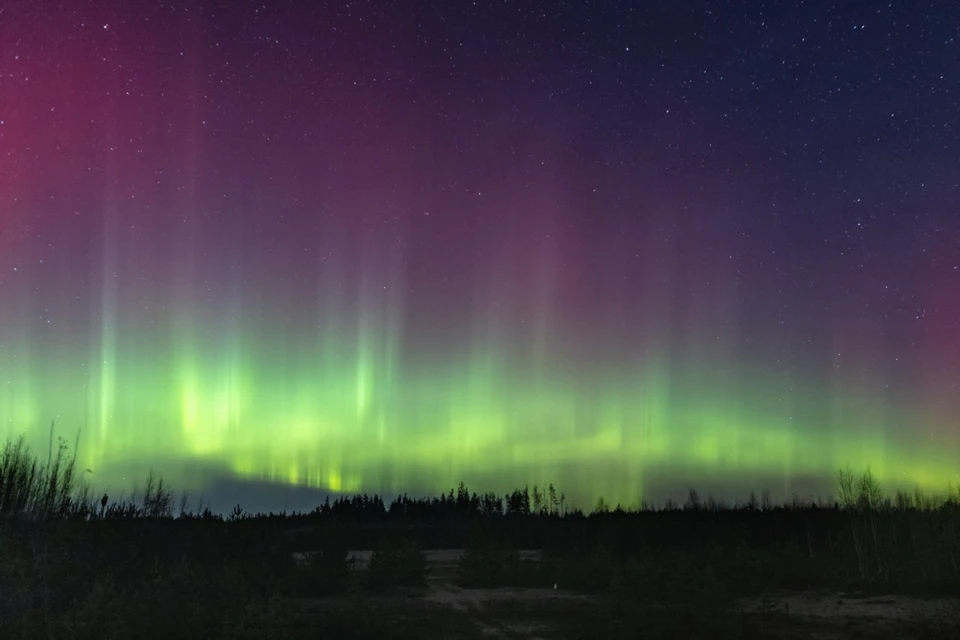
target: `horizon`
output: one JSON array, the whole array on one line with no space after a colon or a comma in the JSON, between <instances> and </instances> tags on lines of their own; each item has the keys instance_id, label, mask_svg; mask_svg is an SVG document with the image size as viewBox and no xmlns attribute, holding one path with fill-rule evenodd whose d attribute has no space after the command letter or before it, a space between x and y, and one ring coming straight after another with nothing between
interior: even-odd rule
<instances>
[{"instance_id":1,"label":"horizon","mask_svg":"<svg viewBox=\"0 0 960 640\"><path fill-rule=\"evenodd\" d=\"M552 483L582 504L660 502L691 487L719 498L768 489L778 497L828 495L838 468L870 469L885 489L941 491L960 477L960 182L950 170L960 149L956 29L932 7L772 6L720 7L708 2L543 7L529 2L443 7L311 3L293 7L222 1L108 9L84 2L67 12L47 0L0 15L0 323L0 440L25 434L33 451L45 452L52 428L77 450L78 470L109 492L154 470L176 489L232 503L285 504L318 495L432 493L464 482L479 493Z\"/></svg>"},{"instance_id":2,"label":"horizon","mask_svg":"<svg viewBox=\"0 0 960 640\"><path fill-rule=\"evenodd\" d=\"M513 486L498 490L478 490L461 480L445 488L433 489L366 489L353 492L334 492L314 487L240 479L230 476L206 475L205 492L189 492L171 484L153 467L120 479L121 484L111 486L97 481L93 470L79 467L70 447L60 434L57 445L73 468L79 497L87 488L96 503L101 495L107 495L109 504L140 503L148 486L154 491L161 485L176 504L174 516L184 499L187 513L198 513L205 509L225 517L237 506L247 515L276 515L309 514L327 502L364 496L381 498L386 506L402 497L418 500L429 500L459 493L461 485L471 495L482 497L491 494L504 501L514 492L526 492L531 497L538 489L545 498L550 487L562 502L565 512L581 511L587 515L594 513L601 503L609 510L621 508L627 511L684 508L693 492L703 506L709 502L725 509L743 508L751 503L768 504L774 508L796 506L832 506L844 504L840 478L847 475L854 496L861 491L859 483L866 479L877 498L896 504L901 495L920 508L960 498L960 480L952 480L940 486L883 485L869 465L861 469L839 468L829 480L809 479L784 484L780 491L767 486L746 487L741 484L713 485L713 489L671 481L653 491L633 500L612 500L603 495L569 493L554 483ZM25 453L39 464L41 469L48 469L57 449L50 439L47 457L32 447L24 435L17 439L6 440L5 447L23 444ZM236 501L239 494L245 501Z\"/></svg>"}]
</instances>

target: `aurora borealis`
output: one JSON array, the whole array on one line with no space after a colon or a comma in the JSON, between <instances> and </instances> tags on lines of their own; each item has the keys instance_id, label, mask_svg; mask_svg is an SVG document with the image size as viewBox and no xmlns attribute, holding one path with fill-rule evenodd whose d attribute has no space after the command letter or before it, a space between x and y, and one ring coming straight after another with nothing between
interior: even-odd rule
<instances>
[{"instance_id":1,"label":"aurora borealis","mask_svg":"<svg viewBox=\"0 0 960 640\"><path fill-rule=\"evenodd\" d=\"M579 502L659 500L694 487L720 495L828 493L836 469L869 465L884 485L941 489L960 478L960 65L960 31L941 3L746 3L748 8L713 2L208 3L22 3L0 6L0 437L25 435L45 451L51 419L69 442L80 429L79 463L93 483L117 491L153 468L175 487L203 493L215 482L237 485L225 500L244 502L243 481L340 491L433 492L465 481L474 489L499 491L551 481Z\"/></svg>"}]
</instances>

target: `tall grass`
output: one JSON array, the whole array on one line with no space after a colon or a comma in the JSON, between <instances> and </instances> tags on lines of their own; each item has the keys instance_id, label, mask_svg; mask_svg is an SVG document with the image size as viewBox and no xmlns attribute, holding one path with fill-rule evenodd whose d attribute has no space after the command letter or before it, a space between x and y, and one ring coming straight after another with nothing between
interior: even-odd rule
<instances>
[{"instance_id":1,"label":"tall grass","mask_svg":"<svg viewBox=\"0 0 960 640\"><path fill-rule=\"evenodd\" d=\"M30 450L23 437L15 441L7 441L0 455L0 520L16 520L45 521L80 515L87 515L92 510L89 488L78 483L75 473L75 453L71 456L67 444L60 438L55 454L50 453L46 462L41 462Z\"/></svg>"}]
</instances>

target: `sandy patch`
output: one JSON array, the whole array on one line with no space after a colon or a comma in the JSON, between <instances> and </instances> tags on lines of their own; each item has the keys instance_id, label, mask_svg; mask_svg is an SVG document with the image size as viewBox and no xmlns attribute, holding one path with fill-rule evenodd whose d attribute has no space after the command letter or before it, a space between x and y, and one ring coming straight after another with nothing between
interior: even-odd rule
<instances>
[{"instance_id":1,"label":"sandy patch","mask_svg":"<svg viewBox=\"0 0 960 640\"><path fill-rule=\"evenodd\" d=\"M776 612L819 619L874 619L903 622L920 619L948 619L960 620L960 598L924 598L900 595L892 595L864 597L853 594L812 592L808 593L773 594L763 597L740 600L742 610L749 613Z\"/></svg>"}]
</instances>

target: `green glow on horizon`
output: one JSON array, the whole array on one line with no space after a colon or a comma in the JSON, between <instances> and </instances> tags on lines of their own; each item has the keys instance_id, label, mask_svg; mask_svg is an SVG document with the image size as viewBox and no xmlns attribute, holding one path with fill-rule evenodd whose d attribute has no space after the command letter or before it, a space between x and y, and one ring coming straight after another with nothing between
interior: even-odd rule
<instances>
[{"instance_id":1,"label":"green glow on horizon","mask_svg":"<svg viewBox=\"0 0 960 640\"><path fill-rule=\"evenodd\" d=\"M403 266L395 255L370 253L360 257L359 275L346 273L343 259L319 280L313 324L297 287L246 286L232 279L226 294L205 303L192 248L176 258L169 290L140 292L111 277L116 266L133 260L117 253L107 228L100 286L94 292L97 314L88 335L75 336L67 325L59 334L34 325L30 313L0 309L7 348L0 350L0 438L26 434L34 449L45 452L51 418L69 443L80 429L78 461L96 487L126 488L153 469L175 487L195 493L221 477L304 486L337 492L441 492L463 480L476 491L506 491L525 485L553 483L582 506L600 497L633 505L667 485L680 492L692 485L715 482L745 494L754 489L789 495L797 481L814 478L828 483L840 467L870 468L886 486L943 490L960 472L960 444L937 415L926 415L909 394L885 394L882 381L852 367L821 380L798 371L770 376L761 364L744 365L735 335L718 336L706 318L689 327L674 327L669 310L654 305L635 347L622 336L590 336L580 345L556 314L550 256L535 271L536 286L512 280L503 269L481 270L472 308L460 317L438 317L438 328L463 328L463 335L432 340L430 325L405 334ZM606 341L634 351L614 354L613 362L587 348ZM703 308L723 311L736 296L729 292ZM173 302L172 307L138 307L137 299ZM525 287L537 293L521 306Z\"/></svg>"},{"instance_id":2,"label":"green glow on horizon","mask_svg":"<svg viewBox=\"0 0 960 640\"><path fill-rule=\"evenodd\" d=\"M238 327L226 331L217 345L179 336L178 348L157 351L156 358L137 358L137 348L111 353L116 336L105 322L101 365L90 377L87 397L64 375L47 387L44 373L58 367L82 371L81 363L64 361L2 363L15 371L0 400L1 435L12 437L26 431L34 446L43 447L50 423L43 411L55 412L60 434L82 429L79 464L94 470L96 482L116 487L135 468L175 469L190 462L236 478L300 485L338 492L444 490L463 479L479 490L506 490L520 485L552 482L584 504L600 496L634 505L643 497L646 483L656 469L668 469L679 490L691 484L686 478L712 478L738 482L744 493L757 487L751 477L783 477L786 494L793 477L832 477L839 467L870 468L884 484L940 490L956 479L960 461L949 447L922 446L889 429L876 429L877 400L862 392L853 403L840 395L825 398L826 415L844 420L838 424L797 424L789 414L794 405L811 400L795 396L780 412L763 409L781 389L764 378L717 381L714 389L673 381L661 359L632 371L610 371L601 385L591 376L589 390L546 373L526 379L510 370L508 355L490 350L432 374L398 376L391 335L363 328L352 358L348 349L335 358L344 373L329 369L318 352L278 359L279 350L246 343ZM202 476L183 488L174 476L171 483L189 491L203 490Z\"/></svg>"}]
</instances>

